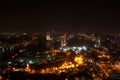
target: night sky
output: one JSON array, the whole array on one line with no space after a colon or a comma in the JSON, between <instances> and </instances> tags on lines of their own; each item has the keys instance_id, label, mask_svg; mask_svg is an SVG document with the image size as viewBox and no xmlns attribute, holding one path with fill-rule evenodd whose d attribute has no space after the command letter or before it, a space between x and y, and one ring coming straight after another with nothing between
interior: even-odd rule
<instances>
[{"instance_id":1,"label":"night sky","mask_svg":"<svg viewBox=\"0 0 120 80\"><path fill-rule=\"evenodd\" d=\"M61 2L56 0L57 1L50 1L52 0L41 2L30 1L26 2L17 2L9 0L10 1L2 2L0 4L0 31L3 32L44 32L54 30L57 32L120 32L120 12L119 3L115 2L112 2L115 0L109 0L105 2L105 0L102 1L102 0L91 1L91 0L79 2L71 1Z\"/></svg>"}]
</instances>

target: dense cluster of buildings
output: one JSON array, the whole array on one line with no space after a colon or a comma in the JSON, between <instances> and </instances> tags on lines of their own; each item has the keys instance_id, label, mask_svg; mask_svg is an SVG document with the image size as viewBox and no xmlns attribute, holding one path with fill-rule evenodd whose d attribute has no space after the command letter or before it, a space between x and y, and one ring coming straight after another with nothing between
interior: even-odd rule
<instances>
[{"instance_id":1,"label":"dense cluster of buildings","mask_svg":"<svg viewBox=\"0 0 120 80\"><path fill-rule=\"evenodd\" d=\"M39 75L37 80L38 80L43 77L43 80L55 80L59 77L60 80L103 80L120 79L120 54L119 56L120 48L120 35L118 34L108 34L88 33L57 33L53 31L52 32L42 33L1 33L0 36L0 78L3 79L13 79L17 74L15 73L19 73L18 77L19 76L21 76L25 78L25 80L31 78L30 80L33 78L29 76L31 75ZM16 76L16 80L20 80L17 78ZM27 75L22 75L25 73ZM56 76L57 77L52 77L52 76ZM49 74L49 77L45 77L48 76ZM49 78L47 79L44 78Z\"/></svg>"}]
</instances>

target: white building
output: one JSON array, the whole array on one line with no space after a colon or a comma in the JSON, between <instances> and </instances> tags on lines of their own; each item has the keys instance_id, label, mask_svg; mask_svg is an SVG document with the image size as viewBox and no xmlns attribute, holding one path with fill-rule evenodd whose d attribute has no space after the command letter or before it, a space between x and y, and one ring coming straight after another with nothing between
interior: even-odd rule
<instances>
[{"instance_id":1,"label":"white building","mask_svg":"<svg viewBox=\"0 0 120 80\"><path fill-rule=\"evenodd\" d=\"M51 37L49 32L47 32L46 36L46 40L51 40Z\"/></svg>"},{"instance_id":2,"label":"white building","mask_svg":"<svg viewBox=\"0 0 120 80\"><path fill-rule=\"evenodd\" d=\"M66 36L61 36L61 47L65 47L67 43L66 42Z\"/></svg>"}]
</instances>

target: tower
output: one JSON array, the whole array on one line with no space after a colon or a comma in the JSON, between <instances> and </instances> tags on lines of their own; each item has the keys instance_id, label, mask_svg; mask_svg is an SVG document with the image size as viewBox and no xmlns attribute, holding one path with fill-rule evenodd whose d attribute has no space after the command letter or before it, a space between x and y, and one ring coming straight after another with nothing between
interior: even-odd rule
<instances>
[{"instance_id":1,"label":"tower","mask_svg":"<svg viewBox=\"0 0 120 80\"><path fill-rule=\"evenodd\" d=\"M61 47L65 47L66 45L66 36L61 36Z\"/></svg>"},{"instance_id":2,"label":"tower","mask_svg":"<svg viewBox=\"0 0 120 80\"><path fill-rule=\"evenodd\" d=\"M51 40L51 37L49 32L47 32L46 36L46 40Z\"/></svg>"}]
</instances>

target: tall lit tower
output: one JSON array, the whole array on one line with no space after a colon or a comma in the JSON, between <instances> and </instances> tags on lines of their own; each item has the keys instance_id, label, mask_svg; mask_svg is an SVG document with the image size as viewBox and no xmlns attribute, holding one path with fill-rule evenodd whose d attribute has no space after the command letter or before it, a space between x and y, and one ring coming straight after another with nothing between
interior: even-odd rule
<instances>
[{"instance_id":1,"label":"tall lit tower","mask_svg":"<svg viewBox=\"0 0 120 80\"><path fill-rule=\"evenodd\" d=\"M66 36L64 35L65 36L61 36L61 47L65 47L67 43L66 42Z\"/></svg>"},{"instance_id":2,"label":"tall lit tower","mask_svg":"<svg viewBox=\"0 0 120 80\"><path fill-rule=\"evenodd\" d=\"M100 47L101 43L101 37L99 35L98 40L98 44Z\"/></svg>"},{"instance_id":3,"label":"tall lit tower","mask_svg":"<svg viewBox=\"0 0 120 80\"><path fill-rule=\"evenodd\" d=\"M51 37L49 32L47 32L46 36L46 40L51 40Z\"/></svg>"}]
</instances>

